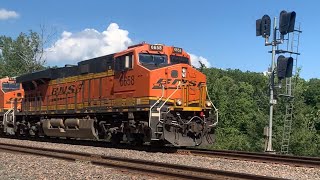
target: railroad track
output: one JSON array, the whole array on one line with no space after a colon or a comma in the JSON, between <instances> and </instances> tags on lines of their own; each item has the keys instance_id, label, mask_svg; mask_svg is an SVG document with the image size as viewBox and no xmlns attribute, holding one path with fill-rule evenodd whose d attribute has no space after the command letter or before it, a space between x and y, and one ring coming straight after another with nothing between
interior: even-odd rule
<instances>
[{"instance_id":1,"label":"railroad track","mask_svg":"<svg viewBox=\"0 0 320 180\"><path fill-rule=\"evenodd\" d=\"M244 160L269 163L283 164L292 166L313 167L320 167L320 158L315 157L295 156L286 155L272 154L260 153L246 152L240 151L214 150L210 150L196 149L190 148L192 149L179 149L178 148L177 153L182 154L188 154L200 156L212 157L216 157L229 159Z\"/></svg>"},{"instance_id":2,"label":"railroad track","mask_svg":"<svg viewBox=\"0 0 320 180\"><path fill-rule=\"evenodd\" d=\"M281 179L279 178L269 177L235 172L218 170L187 166L183 165L168 164L164 163L141 160L98 155L80 152L76 152L61 150L48 149L46 148L30 147L19 145L0 143L0 150L13 153L24 153L41 156L71 161L81 161L88 162L95 165L104 166L115 168L124 169L141 173L146 174L150 174L159 176L163 176L167 178L182 179L197 179L201 180L214 179L255 179L270 180Z\"/></svg>"},{"instance_id":3,"label":"railroad track","mask_svg":"<svg viewBox=\"0 0 320 180\"><path fill-rule=\"evenodd\" d=\"M313 167L320 167L320 158L312 157L294 156L274 154L259 153L251 152L238 151L222 150L216 150L198 149L192 148L180 149L173 147L153 147L148 145L144 146L134 146L127 144L122 144L114 145L110 143L102 141L72 140L62 139L56 138L42 138L14 137L10 137L2 136L2 138L6 138L24 140L29 140L41 142L59 143L76 145L100 147L108 148L125 149L150 152L175 153L182 154L210 157L216 157L228 159L245 160L250 161L270 163L283 164L292 166Z\"/></svg>"}]
</instances>

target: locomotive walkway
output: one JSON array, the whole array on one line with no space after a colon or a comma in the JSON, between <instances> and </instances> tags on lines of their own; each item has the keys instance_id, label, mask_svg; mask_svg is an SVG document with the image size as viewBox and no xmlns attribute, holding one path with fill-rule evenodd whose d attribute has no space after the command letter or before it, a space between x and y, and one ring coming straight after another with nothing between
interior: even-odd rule
<instances>
[{"instance_id":1,"label":"locomotive walkway","mask_svg":"<svg viewBox=\"0 0 320 180\"><path fill-rule=\"evenodd\" d=\"M105 156L80 152L77 152L61 150L52 149L35 147L30 147L19 145L0 143L0 150L12 153L23 153L54 158L71 161L77 161L86 162L90 163L94 165L105 166L115 168L124 169L141 173L167 177L167 178L182 179L257 179L268 180L281 179L279 178L269 177L235 172L218 170L181 165L171 164L156 162L134 159L114 157L110 156Z\"/></svg>"}]
</instances>

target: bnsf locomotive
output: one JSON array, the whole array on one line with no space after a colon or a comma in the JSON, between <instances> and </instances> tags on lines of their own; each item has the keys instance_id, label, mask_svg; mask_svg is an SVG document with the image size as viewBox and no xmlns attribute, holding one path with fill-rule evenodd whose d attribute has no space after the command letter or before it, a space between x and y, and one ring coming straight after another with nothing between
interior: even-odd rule
<instances>
[{"instance_id":1,"label":"bnsf locomotive","mask_svg":"<svg viewBox=\"0 0 320 180\"><path fill-rule=\"evenodd\" d=\"M154 45L144 43L132 46L125 50L117 53L82 61L75 65L69 65L59 68L51 68L41 71L23 75L15 79L5 78L1 80L0 104L1 132L9 135L59 137L82 139L109 140L114 143L127 142L138 144L146 143L155 144L170 144L176 146L191 146L211 144L214 142L214 131L218 120L217 111L210 100L206 86L206 76L190 65L190 56L181 48L162 45L158 44Z\"/></svg>"}]
</instances>

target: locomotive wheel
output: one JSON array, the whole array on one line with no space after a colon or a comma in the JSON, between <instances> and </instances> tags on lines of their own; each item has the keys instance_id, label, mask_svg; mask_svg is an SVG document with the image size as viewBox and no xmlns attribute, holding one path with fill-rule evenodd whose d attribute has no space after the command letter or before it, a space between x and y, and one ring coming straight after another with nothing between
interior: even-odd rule
<instances>
[{"instance_id":1,"label":"locomotive wheel","mask_svg":"<svg viewBox=\"0 0 320 180\"><path fill-rule=\"evenodd\" d=\"M120 144L120 143L123 139L123 134L121 133L113 133L111 137L111 143L115 145Z\"/></svg>"},{"instance_id":2,"label":"locomotive wheel","mask_svg":"<svg viewBox=\"0 0 320 180\"><path fill-rule=\"evenodd\" d=\"M129 142L133 145L135 145L139 146L144 144L144 138L142 134L133 134L132 136L134 137L133 141Z\"/></svg>"},{"instance_id":3,"label":"locomotive wheel","mask_svg":"<svg viewBox=\"0 0 320 180\"><path fill-rule=\"evenodd\" d=\"M151 141L150 144L151 146L156 147L161 147L165 145L166 144L164 140L159 140L157 141Z\"/></svg>"}]
</instances>

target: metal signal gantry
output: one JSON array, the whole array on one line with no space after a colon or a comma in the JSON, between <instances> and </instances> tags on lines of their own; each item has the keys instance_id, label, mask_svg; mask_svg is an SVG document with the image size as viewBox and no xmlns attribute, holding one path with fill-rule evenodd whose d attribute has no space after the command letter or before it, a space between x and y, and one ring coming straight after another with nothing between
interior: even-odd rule
<instances>
[{"instance_id":1,"label":"metal signal gantry","mask_svg":"<svg viewBox=\"0 0 320 180\"><path fill-rule=\"evenodd\" d=\"M275 82L275 77L277 74L279 86L278 88L281 88L281 79L290 79L290 83L291 81L294 59L291 57L286 57L282 55L278 56L277 63L275 63L275 58L276 54L287 53L300 55L297 53L281 50L278 50L278 45L283 44L285 40L284 36L289 33L294 32L296 14L294 11L290 12L285 11L281 11L280 15L279 24L279 29L277 26L277 19L275 16L273 23L273 29L271 42L268 41L271 35L271 20L269 16L265 15L260 19L256 19L256 36L262 36L265 40L265 46L272 46L272 52L271 64L268 72L269 78L269 93L270 97L269 102L269 126L265 128L264 133L267 137L265 145L265 152L269 152L273 153L274 151L272 147L272 131L273 115L273 111L274 105L276 105L278 101L274 98ZM280 38L277 38L278 32L279 30Z\"/></svg>"}]
</instances>

